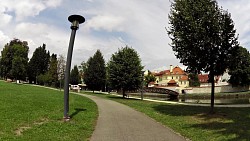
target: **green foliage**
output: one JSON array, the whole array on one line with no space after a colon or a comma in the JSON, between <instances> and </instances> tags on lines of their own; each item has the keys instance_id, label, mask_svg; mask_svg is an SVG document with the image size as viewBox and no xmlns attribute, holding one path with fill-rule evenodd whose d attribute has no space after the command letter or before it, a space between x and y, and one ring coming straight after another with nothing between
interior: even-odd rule
<instances>
[{"instance_id":1,"label":"green foliage","mask_svg":"<svg viewBox=\"0 0 250 141\"><path fill-rule=\"evenodd\" d=\"M48 70L50 59L50 55L49 51L46 50L46 46L44 43L43 45L37 48L36 49L34 52L32 57L29 62L28 67L28 75L30 83L32 82L32 81L36 83L37 76L42 75L44 75Z\"/></svg>"},{"instance_id":2,"label":"green foliage","mask_svg":"<svg viewBox=\"0 0 250 141\"><path fill-rule=\"evenodd\" d=\"M175 0L171 7L171 11L169 16L170 22L170 27L168 32L172 41L172 47L175 52L176 57L180 59L181 63L187 66L189 71L197 73L201 71L208 72L212 72L213 70L214 75L219 75L223 74L226 68L228 68L229 62L229 55L232 54L232 49L236 46L238 46L237 37L235 37L236 30L234 28L234 24L229 13L225 11L218 7L217 2L213 0Z\"/></svg>"},{"instance_id":3,"label":"green foliage","mask_svg":"<svg viewBox=\"0 0 250 141\"><path fill-rule=\"evenodd\" d=\"M47 72L51 80L52 81L47 82L51 85L49 86L53 85L54 87L57 86L58 82L58 79L57 66L58 65L57 56L56 54L52 54L50 59L50 63L49 67L48 72Z\"/></svg>"},{"instance_id":4,"label":"green foliage","mask_svg":"<svg viewBox=\"0 0 250 141\"><path fill-rule=\"evenodd\" d=\"M200 86L200 82L198 76L198 74L195 74L191 73L188 75L189 81L189 86L192 87L196 87Z\"/></svg>"},{"instance_id":5,"label":"green foliage","mask_svg":"<svg viewBox=\"0 0 250 141\"><path fill-rule=\"evenodd\" d=\"M229 80L229 84L230 83L234 86L249 86L250 84L250 56L249 52L246 48L240 47L234 50L231 60L231 64L229 68L229 73L231 76Z\"/></svg>"},{"instance_id":6,"label":"green foliage","mask_svg":"<svg viewBox=\"0 0 250 141\"><path fill-rule=\"evenodd\" d=\"M108 80L111 87L111 88L124 91L123 92L123 93L128 90L134 90L138 89L141 85L142 81L142 74L141 74L143 67L141 64L141 60L140 60L139 56L135 50L127 46L123 48L118 50L118 52L114 53L111 58L108 64Z\"/></svg>"},{"instance_id":7,"label":"green foliage","mask_svg":"<svg viewBox=\"0 0 250 141\"><path fill-rule=\"evenodd\" d=\"M70 78L70 84L74 85L78 85L80 82L80 77L77 65L76 64L72 70L71 69Z\"/></svg>"},{"instance_id":8,"label":"green foliage","mask_svg":"<svg viewBox=\"0 0 250 141\"><path fill-rule=\"evenodd\" d=\"M87 68L87 63L83 61L80 66L78 66L79 71L79 75L80 75L82 81L84 81L84 74L86 72ZM84 83L86 82L82 82Z\"/></svg>"},{"instance_id":9,"label":"green foliage","mask_svg":"<svg viewBox=\"0 0 250 141\"><path fill-rule=\"evenodd\" d=\"M150 82L155 82L156 80L156 78L149 70L148 75L147 74L144 78L145 84L146 82L146 86L147 88Z\"/></svg>"},{"instance_id":10,"label":"green foliage","mask_svg":"<svg viewBox=\"0 0 250 141\"><path fill-rule=\"evenodd\" d=\"M106 78L106 74L105 61L101 52L99 51L101 50L97 50L95 54L91 57L88 59L87 64L82 64L83 70L84 71L85 69L84 76L84 81L88 88L94 91L95 90L103 90L105 86Z\"/></svg>"},{"instance_id":11,"label":"green foliage","mask_svg":"<svg viewBox=\"0 0 250 141\"><path fill-rule=\"evenodd\" d=\"M214 88L214 76L218 75L222 75L229 66L230 62L230 57L234 48L238 46L238 39L235 34L234 24L229 13L225 11L220 8L215 0L174 0L171 6L171 9L169 17L170 23L170 27L168 33L172 42L171 46L177 58L180 59L180 63L182 63L186 66L188 71L197 74L202 71L209 72L209 81L212 82L211 93L211 112L213 112Z\"/></svg>"},{"instance_id":12,"label":"green foliage","mask_svg":"<svg viewBox=\"0 0 250 141\"><path fill-rule=\"evenodd\" d=\"M1 52L1 74L6 80L7 78L19 80L20 79L25 80L26 75L27 73L28 55L29 48L27 43L26 41L22 41L18 39L14 39L8 43L7 43Z\"/></svg>"}]
</instances>

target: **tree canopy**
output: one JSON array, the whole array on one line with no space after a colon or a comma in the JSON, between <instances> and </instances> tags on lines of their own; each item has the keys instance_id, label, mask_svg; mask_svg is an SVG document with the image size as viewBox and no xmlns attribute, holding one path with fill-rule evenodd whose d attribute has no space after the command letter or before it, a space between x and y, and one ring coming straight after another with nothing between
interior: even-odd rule
<instances>
[{"instance_id":1,"label":"tree canopy","mask_svg":"<svg viewBox=\"0 0 250 141\"><path fill-rule=\"evenodd\" d=\"M250 84L250 56L249 52L246 48L240 47L236 49L235 49L232 56L231 60L231 64L229 68L229 73L231 76L228 82L234 86L249 86Z\"/></svg>"},{"instance_id":2,"label":"tree canopy","mask_svg":"<svg viewBox=\"0 0 250 141\"><path fill-rule=\"evenodd\" d=\"M220 8L215 0L174 0L171 6L171 10L169 15L170 25L168 32L169 36L172 41L171 45L176 57L186 66L188 71L196 74L202 71L209 73L209 79L212 83L211 96L211 112L213 112L214 102L214 76L223 74L229 66L230 61L230 57L232 54L233 48L238 47L238 43L236 34L236 30L234 28L234 24L229 13L221 8Z\"/></svg>"},{"instance_id":3,"label":"tree canopy","mask_svg":"<svg viewBox=\"0 0 250 141\"><path fill-rule=\"evenodd\" d=\"M80 82L80 78L79 71L77 66L76 64L72 70L71 69L70 76L70 84L74 85L78 85Z\"/></svg>"},{"instance_id":4,"label":"tree canopy","mask_svg":"<svg viewBox=\"0 0 250 141\"><path fill-rule=\"evenodd\" d=\"M18 39L14 39L9 42L11 43L7 43L1 52L1 74L6 80L7 78L19 80L20 79L25 80L26 75L27 73L28 55L29 49L28 44L26 41L22 41Z\"/></svg>"},{"instance_id":5,"label":"tree canopy","mask_svg":"<svg viewBox=\"0 0 250 141\"><path fill-rule=\"evenodd\" d=\"M108 64L108 80L111 87L111 88L124 91L123 92L123 97L125 96L125 92L129 90L135 90L139 88L141 86L142 82L142 72L143 66L141 65L141 61L138 54L137 53L134 49L127 46L126 47L119 49L117 53L116 51L112 56Z\"/></svg>"},{"instance_id":6,"label":"tree canopy","mask_svg":"<svg viewBox=\"0 0 250 141\"><path fill-rule=\"evenodd\" d=\"M39 75L44 75L48 70L49 65L50 61L50 55L49 51L46 50L46 46L44 43L43 45L35 49L35 52L34 50L33 55L30 60L28 66L28 75L30 83L32 82L32 81L36 83L37 80L36 80Z\"/></svg>"},{"instance_id":7,"label":"tree canopy","mask_svg":"<svg viewBox=\"0 0 250 141\"><path fill-rule=\"evenodd\" d=\"M192 87L196 87L200 86L200 82L198 76L198 74L191 73L188 75L189 81L189 86Z\"/></svg>"},{"instance_id":8,"label":"tree canopy","mask_svg":"<svg viewBox=\"0 0 250 141\"><path fill-rule=\"evenodd\" d=\"M95 54L91 57L88 59L87 64L82 64L83 70L84 71L85 69L84 76L84 81L88 88L94 91L95 90L104 90L106 79L106 74L105 61L101 52L99 51L101 50L97 50Z\"/></svg>"}]
</instances>

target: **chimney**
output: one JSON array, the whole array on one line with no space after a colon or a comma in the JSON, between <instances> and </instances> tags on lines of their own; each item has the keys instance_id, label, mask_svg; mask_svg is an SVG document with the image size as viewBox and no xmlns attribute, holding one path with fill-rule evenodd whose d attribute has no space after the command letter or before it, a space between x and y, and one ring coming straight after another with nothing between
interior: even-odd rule
<instances>
[{"instance_id":1,"label":"chimney","mask_svg":"<svg viewBox=\"0 0 250 141\"><path fill-rule=\"evenodd\" d=\"M174 66L170 65L170 73L174 72L173 71L173 67Z\"/></svg>"}]
</instances>

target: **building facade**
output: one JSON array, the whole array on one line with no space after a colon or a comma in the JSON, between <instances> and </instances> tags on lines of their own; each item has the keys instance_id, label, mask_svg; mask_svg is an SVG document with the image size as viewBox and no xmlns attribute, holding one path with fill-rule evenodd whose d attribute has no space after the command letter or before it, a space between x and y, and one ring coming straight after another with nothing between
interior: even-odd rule
<instances>
[{"instance_id":1,"label":"building facade","mask_svg":"<svg viewBox=\"0 0 250 141\"><path fill-rule=\"evenodd\" d=\"M162 87L180 87L182 88L189 87L188 74L178 66L174 67L171 64L169 70L165 70L157 73L154 73L155 77L156 77L156 81L155 85Z\"/></svg>"}]
</instances>

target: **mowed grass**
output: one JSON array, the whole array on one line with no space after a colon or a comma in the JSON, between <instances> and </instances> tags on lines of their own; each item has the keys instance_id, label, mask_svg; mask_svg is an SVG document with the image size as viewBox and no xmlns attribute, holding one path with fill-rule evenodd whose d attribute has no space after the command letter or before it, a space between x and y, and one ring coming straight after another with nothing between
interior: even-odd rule
<instances>
[{"instance_id":1,"label":"mowed grass","mask_svg":"<svg viewBox=\"0 0 250 141\"><path fill-rule=\"evenodd\" d=\"M45 88L28 85L24 85L9 83L3 82L5 81L0 81L0 140L10 140L37 141L54 140L52 141L61 140L70 140L74 141L79 140L88 140L93 132L96 122L98 114L97 107L95 103L89 99L81 96L70 94L70 110L71 120L67 122L63 121L64 104L63 95L63 91L50 90Z\"/></svg>"},{"instance_id":2,"label":"mowed grass","mask_svg":"<svg viewBox=\"0 0 250 141\"><path fill-rule=\"evenodd\" d=\"M169 104L153 102L137 100L133 99L124 99L120 97L100 94L95 94L97 95L111 99L129 106L145 114L166 126L171 128L175 131L188 138L194 141L250 141L250 108L215 108L216 113L213 115L208 114L210 107L203 107L189 106Z\"/></svg>"}]
</instances>

